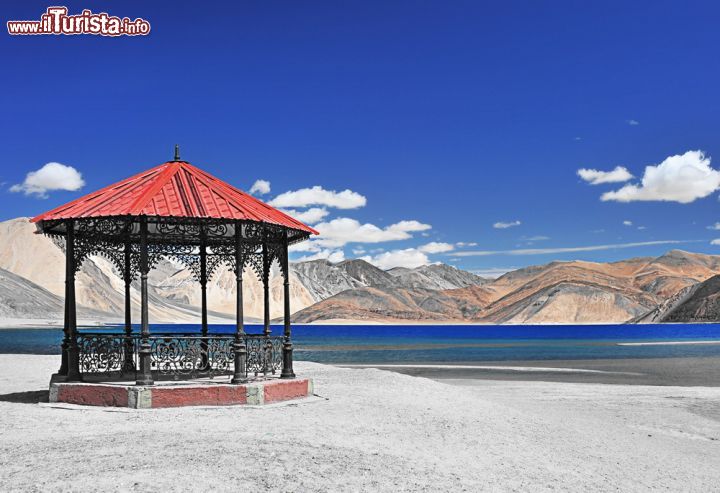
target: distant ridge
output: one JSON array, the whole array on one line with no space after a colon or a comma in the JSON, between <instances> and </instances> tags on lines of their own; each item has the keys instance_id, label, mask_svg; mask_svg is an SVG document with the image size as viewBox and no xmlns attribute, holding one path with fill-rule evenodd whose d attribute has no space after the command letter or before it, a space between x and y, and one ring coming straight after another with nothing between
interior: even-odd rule
<instances>
[{"instance_id":1,"label":"distant ridge","mask_svg":"<svg viewBox=\"0 0 720 493\"><path fill-rule=\"evenodd\" d=\"M605 323L683 321L720 321L713 292L719 281L707 281L720 274L720 256L672 250L658 257L642 257L609 263L577 261L555 262L511 271L492 281L445 264L426 265L412 269L398 268L385 271L361 259L332 263L325 259L291 264L291 305L296 322L340 320L383 322L439 322L510 324L537 323ZM34 226L24 217L0 223L0 269L7 289L0 290L0 318L62 319L62 297L64 293L64 255L46 236L34 234ZM171 261L162 260L150 274L150 318L153 323L196 323L199 319L200 290L190 273ZM84 262L77 276L77 298L83 315L97 321L121 322L124 304L123 283L108 261L93 257ZM233 323L235 310L235 278L228 268L220 268L207 286L211 323ZM262 318L262 286L252 273L246 272L244 279L245 311L248 323ZM271 316L275 319L282 314L283 285L279 275L272 275L270 288ZM131 292L134 321L139 319L138 286L135 282Z\"/></svg>"},{"instance_id":2,"label":"distant ridge","mask_svg":"<svg viewBox=\"0 0 720 493\"><path fill-rule=\"evenodd\" d=\"M400 291L361 288L345 291L298 312L295 317L298 321L309 322L338 318L374 321L443 320L466 323L516 324L523 323L621 323L631 320L639 320L672 297L720 273L720 257L673 250L657 258L637 258L611 263L597 263L580 261L554 262L545 265L533 266L510 272L493 281L483 280L472 286L453 289L426 291L414 287L411 282ZM395 269L389 272L399 277L416 278L402 269Z\"/></svg>"},{"instance_id":3,"label":"distant ridge","mask_svg":"<svg viewBox=\"0 0 720 493\"><path fill-rule=\"evenodd\" d=\"M38 305L29 304L15 314L10 309L1 317L10 318L16 317L38 319L57 318L58 312L55 303L64 295L64 256L48 237L34 234L35 226L29 222L29 218L18 218L0 223L0 268L30 283L24 288L26 298L44 300ZM344 291L370 286L384 287L391 289L404 287L403 280L363 260L348 260L335 264L322 260L291 264L291 308L297 311ZM199 321L200 288L187 270L167 260L162 260L150 273L150 318L153 323L192 323ZM78 303L84 312L100 321L120 322L123 318L124 304L123 283L109 262L100 257L92 257L84 262L77 276L76 286ZM211 323L233 323L235 315L235 278L228 268L220 268L207 285ZM448 267L428 266L419 270L414 282L415 287L435 289L441 286L461 287L468 285L468 278L483 282L482 278ZM245 314L248 322L259 321L262 316L262 286L254 274L248 270L244 277ZM270 293L271 318L281 317L283 305L283 285L275 265L271 278ZM138 320L139 295L137 281L131 291L134 320ZM19 306L10 293L0 294L0 307L4 300L11 306ZM47 291L35 293L36 288ZM55 296L53 302L46 294ZM62 306L59 312L61 320L63 312Z\"/></svg>"}]
</instances>

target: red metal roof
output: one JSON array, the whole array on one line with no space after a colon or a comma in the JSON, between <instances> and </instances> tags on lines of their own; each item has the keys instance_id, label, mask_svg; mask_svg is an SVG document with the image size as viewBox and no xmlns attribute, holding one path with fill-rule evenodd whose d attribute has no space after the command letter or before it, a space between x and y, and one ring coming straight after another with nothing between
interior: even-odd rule
<instances>
[{"instance_id":1,"label":"red metal roof","mask_svg":"<svg viewBox=\"0 0 720 493\"><path fill-rule=\"evenodd\" d=\"M275 224L313 234L319 234L314 229L242 191L184 161L171 161L87 195L33 218L32 222L49 220L112 216L136 216L140 215L174 217L216 218L232 220L248 220Z\"/></svg>"}]
</instances>

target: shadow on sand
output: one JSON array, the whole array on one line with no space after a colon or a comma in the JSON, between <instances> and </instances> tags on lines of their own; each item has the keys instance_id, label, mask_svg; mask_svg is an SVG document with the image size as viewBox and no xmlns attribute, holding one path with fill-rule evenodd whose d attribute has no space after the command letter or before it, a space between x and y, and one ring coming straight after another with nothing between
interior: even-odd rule
<instances>
[{"instance_id":1,"label":"shadow on sand","mask_svg":"<svg viewBox=\"0 0 720 493\"><path fill-rule=\"evenodd\" d=\"M6 402L28 404L36 404L42 402L48 402L49 398L49 390L39 390L37 391L33 391L19 392L0 395L0 402Z\"/></svg>"}]
</instances>

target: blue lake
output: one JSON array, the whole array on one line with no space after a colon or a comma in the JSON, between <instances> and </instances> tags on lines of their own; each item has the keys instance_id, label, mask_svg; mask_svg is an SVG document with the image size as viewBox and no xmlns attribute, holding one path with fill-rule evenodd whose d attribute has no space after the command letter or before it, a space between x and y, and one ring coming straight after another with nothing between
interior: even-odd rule
<instances>
[{"instance_id":1,"label":"blue lake","mask_svg":"<svg viewBox=\"0 0 720 493\"><path fill-rule=\"evenodd\" d=\"M720 324L687 324L681 325L537 326L388 326L336 326L332 325L312 326L297 325L292 328L296 359L330 363L365 363L408 362L449 363L521 360L550 360L691 357L720 357ZM59 329L0 329L0 353L58 354L63 332ZM198 325L153 325L152 331L200 332ZM235 327L228 325L211 326L212 333L232 333ZM690 342L694 341L716 341L710 344L650 344L646 343ZM82 329L94 332L120 332L120 328ZM248 332L261 332L261 326L247 326ZM282 334L282 326L273 326L273 334Z\"/></svg>"}]
</instances>

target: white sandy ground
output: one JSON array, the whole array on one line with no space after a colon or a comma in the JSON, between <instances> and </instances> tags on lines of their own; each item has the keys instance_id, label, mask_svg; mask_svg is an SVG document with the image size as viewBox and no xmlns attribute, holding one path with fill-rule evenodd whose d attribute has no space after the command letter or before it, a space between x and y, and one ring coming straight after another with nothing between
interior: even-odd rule
<instances>
[{"instance_id":1,"label":"white sandy ground","mask_svg":"<svg viewBox=\"0 0 720 493\"><path fill-rule=\"evenodd\" d=\"M0 490L151 491L175 490L330 491L641 491L654 489L703 492L720 490L720 388L657 387L530 382L456 381L444 383L373 369L350 369L296 362L297 373L316 379L316 392L328 400L262 408L191 408L148 410L61 409L45 405L10 402L5 394L46 389L48 377L59 363L56 356L0 355L0 486Z\"/></svg>"}]
</instances>

